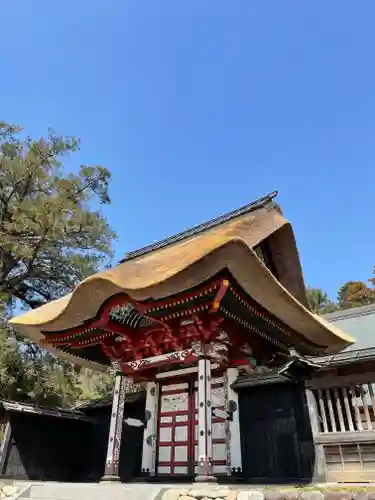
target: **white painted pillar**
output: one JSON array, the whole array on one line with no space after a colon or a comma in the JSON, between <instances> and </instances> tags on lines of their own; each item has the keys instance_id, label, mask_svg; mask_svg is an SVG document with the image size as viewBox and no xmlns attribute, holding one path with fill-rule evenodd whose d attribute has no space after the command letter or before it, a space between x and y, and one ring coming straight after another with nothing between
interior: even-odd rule
<instances>
[{"instance_id":1,"label":"white painted pillar","mask_svg":"<svg viewBox=\"0 0 375 500\"><path fill-rule=\"evenodd\" d=\"M227 466L228 474L237 474L242 472L242 464L241 441L240 428L238 395L230 386L234 383L238 376L239 372L238 368L228 368L226 372L226 379L227 385L226 389L228 397L228 402L233 401L236 405L237 408L232 415L232 419L229 423L229 453Z\"/></svg>"},{"instance_id":2,"label":"white painted pillar","mask_svg":"<svg viewBox=\"0 0 375 500\"><path fill-rule=\"evenodd\" d=\"M156 472L155 468L156 462L156 444L158 409L158 394L159 384L152 382L147 382L146 405L146 414L148 419L145 425L143 440L142 465L142 474L154 476Z\"/></svg>"},{"instance_id":3,"label":"white painted pillar","mask_svg":"<svg viewBox=\"0 0 375 500\"><path fill-rule=\"evenodd\" d=\"M121 440L124 415L124 411L126 392L126 386L129 380L121 374L116 375L112 405L109 435L105 469L105 473L101 481L120 481L119 474L119 464Z\"/></svg>"},{"instance_id":4,"label":"white painted pillar","mask_svg":"<svg viewBox=\"0 0 375 500\"><path fill-rule=\"evenodd\" d=\"M199 359L198 364L198 454L199 458L198 461L200 473L196 479L198 481L209 481L215 479L212 475L212 412L211 389L211 363L209 359Z\"/></svg>"}]
</instances>

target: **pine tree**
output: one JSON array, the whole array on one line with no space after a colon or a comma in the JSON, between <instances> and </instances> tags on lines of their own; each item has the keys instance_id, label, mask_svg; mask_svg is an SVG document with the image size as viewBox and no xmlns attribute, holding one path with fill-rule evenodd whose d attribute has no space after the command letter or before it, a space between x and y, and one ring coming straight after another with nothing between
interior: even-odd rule
<instances>
[{"instance_id":1,"label":"pine tree","mask_svg":"<svg viewBox=\"0 0 375 500\"><path fill-rule=\"evenodd\" d=\"M100 210L92 210L91 203L95 197L103 204L111 203L107 192L111 173L103 167L95 165L82 165L77 174L68 173L63 169L62 160L69 154L79 150L79 141L73 137L64 137L49 131L46 137L35 140L24 136L20 127L0 121L0 398L34 402L40 404L69 406L83 397L82 378L85 372L59 360L15 333L6 322L7 316L15 305L27 308L34 308L70 292L76 284L99 269L112 255L112 241L116 237ZM94 397L108 389L111 382L106 375L97 374L97 386L103 387L102 392L95 390L86 394L87 398Z\"/></svg>"}]
</instances>

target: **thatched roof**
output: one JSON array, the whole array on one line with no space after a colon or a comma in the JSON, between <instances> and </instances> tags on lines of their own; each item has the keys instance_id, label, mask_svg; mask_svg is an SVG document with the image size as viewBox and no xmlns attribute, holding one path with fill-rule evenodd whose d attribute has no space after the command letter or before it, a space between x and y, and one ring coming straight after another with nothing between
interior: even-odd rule
<instances>
[{"instance_id":1,"label":"thatched roof","mask_svg":"<svg viewBox=\"0 0 375 500\"><path fill-rule=\"evenodd\" d=\"M355 341L352 337L307 310L304 282L292 227L269 199L265 198L263 202L252 204L248 208L220 222L171 241L165 245L157 245L126 259L114 268L96 274L81 282L71 294L12 319L10 323L29 338L38 343L43 343L44 336L42 331L59 331L78 326L95 317L102 303L115 294L124 293L138 301L166 298L197 286L226 269L248 295L280 320L309 340L327 346L326 353L338 352ZM254 249L265 240L277 272L277 279L260 259ZM87 362L48 346L51 351L75 362L94 368L102 368L97 364Z\"/></svg>"}]
</instances>

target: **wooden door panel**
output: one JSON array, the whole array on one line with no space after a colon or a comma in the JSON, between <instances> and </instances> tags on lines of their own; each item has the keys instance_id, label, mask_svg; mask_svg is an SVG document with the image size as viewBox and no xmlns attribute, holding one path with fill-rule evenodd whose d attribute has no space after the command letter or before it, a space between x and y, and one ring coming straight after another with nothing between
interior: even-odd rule
<instances>
[{"instance_id":1,"label":"wooden door panel","mask_svg":"<svg viewBox=\"0 0 375 500\"><path fill-rule=\"evenodd\" d=\"M274 462L273 443L270 428L273 421L256 419L249 426L249 436L251 436L251 445L250 442L250 438L245 444L247 451L247 461L246 466L250 473L251 477L256 478L275 477Z\"/></svg>"},{"instance_id":2,"label":"wooden door panel","mask_svg":"<svg viewBox=\"0 0 375 500\"><path fill-rule=\"evenodd\" d=\"M185 382L161 385L160 389L158 435L157 473L174 475L199 473L198 466L198 435L199 427L198 422L197 381L195 376ZM218 418L214 417L212 421L213 453L213 474L226 474L226 456L227 450L226 435L228 423ZM213 377L211 395L213 408L226 409L224 381L222 377Z\"/></svg>"},{"instance_id":3,"label":"wooden door panel","mask_svg":"<svg viewBox=\"0 0 375 500\"><path fill-rule=\"evenodd\" d=\"M310 461L304 458L306 453L302 450L302 446L306 447L307 439L312 440L310 433L310 439L306 431L305 412L304 407L305 403L304 388L296 385L286 383L269 386L260 386L241 391L239 401L241 439L244 477L249 480L267 482L267 480L280 482L303 478L309 479L311 472Z\"/></svg>"},{"instance_id":4,"label":"wooden door panel","mask_svg":"<svg viewBox=\"0 0 375 500\"><path fill-rule=\"evenodd\" d=\"M274 445L273 445L276 469L275 472L276 477L284 477L295 478L300 477L299 465L300 461L299 457L300 453L297 437L296 424L294 415L287 418L282 418L276 419L273 423L273 427Z\"/></svg>"},{"instance_id":5,"label":"wooden door panel","mask_svg":"<svg viewBox=\"0 0 375 500\"><path fill-rule=\"evenodd\" d=\"M161 386L159 408L158 442L157 471L158 474L170 474L175 475L184 474L188 474L190 466L189 460L191 453L189 453L191 438L190 439L189 411L191 411L191 388L189 382L184 383L172 384Z\"/></svg>"}]
</instances>

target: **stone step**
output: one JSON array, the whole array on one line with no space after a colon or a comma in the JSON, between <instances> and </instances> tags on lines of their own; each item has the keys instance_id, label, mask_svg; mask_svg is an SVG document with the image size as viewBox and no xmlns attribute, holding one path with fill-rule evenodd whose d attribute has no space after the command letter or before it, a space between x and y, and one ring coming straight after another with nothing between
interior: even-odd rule
<instances>
[{"instance_id":1,"label":"stone step","mask_svg":"<svg viewBox=\"0 0 375 500\"><path fill-rule=\"evenodd\" d=\"M33 497L33 500L58 500L60 499L55 497L53 498L43 498ZM28 497L20 497L20 500L22 500L22 498L26 498L24 499L27 500ZM71 499L70 499L68 500L73 500ZM6 500L5 498L4 500Z\"/></svg>"},{"instance_id":2,"label":"stone step","mask_svg":"<svg viewBox=\"0 0 375 500\"><path fill-rule=\"evenodd\" d=\"M41 484L31 484L27 491L24 492L21 498L25 499L29 498L35 500L123 500L154 500L165 487L162 485L136 484L80 484L58 483L43 483Z\"/></svg>"}]
</instances>

